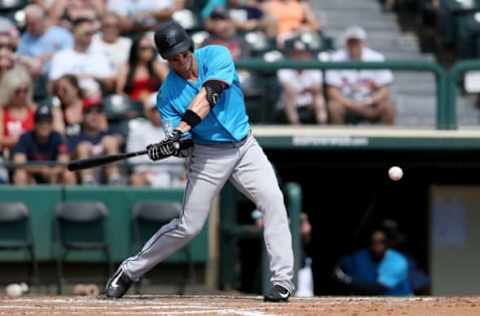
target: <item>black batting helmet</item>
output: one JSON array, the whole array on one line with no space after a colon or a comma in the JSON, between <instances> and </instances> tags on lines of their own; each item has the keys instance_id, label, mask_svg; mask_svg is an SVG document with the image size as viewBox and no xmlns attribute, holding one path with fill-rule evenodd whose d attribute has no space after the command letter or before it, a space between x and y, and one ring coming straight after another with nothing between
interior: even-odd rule
<instances>
[{"instance_id":1,"label":"black batting helmet","mask_svg":"<svg viewBox=\"0 0 480 316\"><path fill-rule=\"evenodd\" d=\"M192 40L185 30L181 25L174 21L170 21L161 24L158 30L155 32L154 37L155 44L160 55L165 59L188 50L191 50L193 53L194 45Z\"/></svg>"}]
</instances>

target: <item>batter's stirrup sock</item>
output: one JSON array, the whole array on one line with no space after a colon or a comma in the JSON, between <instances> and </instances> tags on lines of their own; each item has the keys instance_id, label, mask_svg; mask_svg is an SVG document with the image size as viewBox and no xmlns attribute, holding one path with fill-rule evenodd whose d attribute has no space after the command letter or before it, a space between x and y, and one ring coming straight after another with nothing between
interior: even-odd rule
<instances>
[{"instance_id":1,"label":"batter's stirrup sock","mask_svg":"<svg viewBox=\"0 0 480 316\"><path fill-rule=\"evenodd\" d=\"M110 279L107 283L105 290L105 294L107 298L121 298L129 289L133 282L126 274L121 267L120 267Z\"/></svg>"},{"instance_id":2,"label":"batter's stirrup sock","mask_svg":"<svg viewBox=\"0 0 480 316\"><path fill-rule=\"evenodd\" d=\"M264 295L264 301L267 302L287 302L290 295L290 294L289 290L282 286L277 284L272 287L268 293Z\"/></svg>"}]
</instances>

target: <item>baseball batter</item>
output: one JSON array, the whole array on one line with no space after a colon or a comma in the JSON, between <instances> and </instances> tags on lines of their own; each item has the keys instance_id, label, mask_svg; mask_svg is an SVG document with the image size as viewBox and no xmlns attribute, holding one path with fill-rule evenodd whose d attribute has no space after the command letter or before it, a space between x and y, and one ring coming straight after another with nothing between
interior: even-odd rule
<instances>
[{"instance_id":1,"label":"baseball batter","mask_svg":"<svg viewBox=\"0 0 480 316\"><path fill-rule=\"evenodd\" d=\"M137 281L157 264L190 241L199 233L205 222L213 199L228 179L240 191L253 201L262 212L264 217L264 237L270 261L272 289L264 296L265 301L287 301L294 288L292 281L294 260L286 210L281 192L271 164L251 132L245 108L244 99L232 58L227 48L215 45L208 46L194 51L193 42L183 28L175 22L165 22L155 34L155 43L160 54L169 64L170 72L160 89L157 100L157 106L163 120L170 120L175 129L161 142L147 146L149 158L154 161L169 155L179 155L178 141L186 137L192 137L194 145L190 150L188 169L188 178L181 217L172 221L157 231L138 254L125 260L107 284L105 291L107 297L120 298L125 294L133 282Z\"/></svg>"}]
</instances>

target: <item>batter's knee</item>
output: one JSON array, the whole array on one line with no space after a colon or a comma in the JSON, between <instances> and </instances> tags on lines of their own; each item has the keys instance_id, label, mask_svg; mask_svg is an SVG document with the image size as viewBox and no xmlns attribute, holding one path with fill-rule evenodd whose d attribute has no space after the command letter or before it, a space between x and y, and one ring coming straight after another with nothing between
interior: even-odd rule
<instances>
[{"instance_id":1,"label":"batter's knee","mask_svg":"<svg viewBox=\"0 0 480 316\"><path fill-rule=\"evenodd\" d=\"M189 239L189 240L194 238L195 236L199 234L202 229L204 225L204 221L198 220L200 221L194 222L189 222L184 220L186 219L182 219L180 224L179 226L179 230L182 235L183 238Z\"/></svg>"},{"instance_id":2,"label":"batter's knee","mask_svg":"<svg viewBox=\"0 0 480 316\"><path fill-rule=\"evenodd\" d=\"M258 198L257 199L256 203L259 207L264 209L277 204L278 203L283 203L284 199L283 194L280 189L277 185L273 185L268 186L265 186L263 189L259 190Z\"/></svg>"}]
</instances>

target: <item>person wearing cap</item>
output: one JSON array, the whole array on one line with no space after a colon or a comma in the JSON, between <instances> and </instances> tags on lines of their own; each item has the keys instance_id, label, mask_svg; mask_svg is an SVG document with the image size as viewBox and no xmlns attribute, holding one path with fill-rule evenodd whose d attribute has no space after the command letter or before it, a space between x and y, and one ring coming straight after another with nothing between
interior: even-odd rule
<instances>
[{"instance_id":1,"label":"person wearing cap","mask_svg":"<svg viewBox=\"0 0 480 316\"><path fill-rule=\"evenodd\" d=\"M276 73L282 88L282 92L279 104L280 106L279 120L283 123L287 122L292 125L309 124L326 124L328 119L326 107L322 91L322 75L321 71L313 69L303 69L299 70L295 69L281 69ZM309 60L313 58L313 55L305 43L298 37L295 37L285 42L284 50L289 59L296 60Z\"/></svg>"},{"instance_id":2,"label":"person wearing cap","mask_svg":"<svg viewBox=\"0 0 480 316\"><path fill-rule=\"evenodd\" d=\"M389 87L393 82L393 73L389 70L369 70L329 70L326 75L327 91L330 102L328 106L329 107L331 122L334 124L357 123L365 122L374 123L381 123L385 125L393 125L395 117L395 110L390 98L390 92ZM385 59L381 53L375 51L367 46L367 35L364 29L358 26L354 26L347 29L344 35L344 48L334 53L330 60L334 62L343 62L347 61L358 62L383 62Z\"/></svg>"},{"instance_id":3,"label":"person wearing cap","mask_svg":"<svg viewBox=\"0 0 480 316\"><path fill-rule=\"evenodd\" d=\"M22 134L19 140L13 149L13 163L21 165L14 170L13 181L15 185L44 184L68 184L72 185L76 183L75 175L66 169L64 163L69 161L68 151L66 142L63 136L52 128L53 115L49 105L42 105L37 108L34 116L35 122L35 126L33 130ZM49 162L53 163L58 162L64 164L42 164L22 165L31 162Z\"/></svg>"},{"instance_id":4,"label":"person wearing cap","mask_svg":"<svg viewBox=\"0 0 480 316\"><path fill-rule=\"evenodd\" d=\"M101 155L118 154L123 140L122 136L111 131L106 125L106 119L102 103L94 103L84 106L83 111L83 123L81 132L77 136L69 137L69 151L78 159L86 159ZM103 175L95 174L95 169L83 169L79 173L81 183L87 185L94 185L103 181ZM120 184L122 180L120 176L118 165L112 164L104 167L104 172L107 182L113 185Z\"/></svg>"},{"instance_id":5,"label":"person wearing cap","mask_svg":"<svg viewBox=\"0 0 480 316\"><path fill-rule=\"evenodd\" d=\"M238 35L234 23L229 14L224 8L220 7L213 11L206 22L205 28L209 33L209 37L200 46L202 47L208 45L221 45L227 47L232 55L234 60L238 60L242 58L249 57L250 53L248 49L248 45L244 42L243 38Z\"/></svg>"},{"instance_id":6,"label":"person wearing cap","mask_svg":"<svg viewBox=\"0 0 480 316\"><path fill-rule=\"evenodd\" d=\"M182 186L185 184L184 177L185 173L184 158L170 157L156 164L152 165L149 161L148 157L142 156L138 156L129 160L133 165L133 171L130 178L130 182L132 186L150 186L160 188L168 188ZM150 98L149 102L144 102L144 112L145 118L140 117L129 121L129 130L126 144L127 152L139 151L145 149L148 145L166 137L165 129L169 126L164 126L159 113L155 105L157 93L155 93Z\"/></svg>"}]
</instances>

